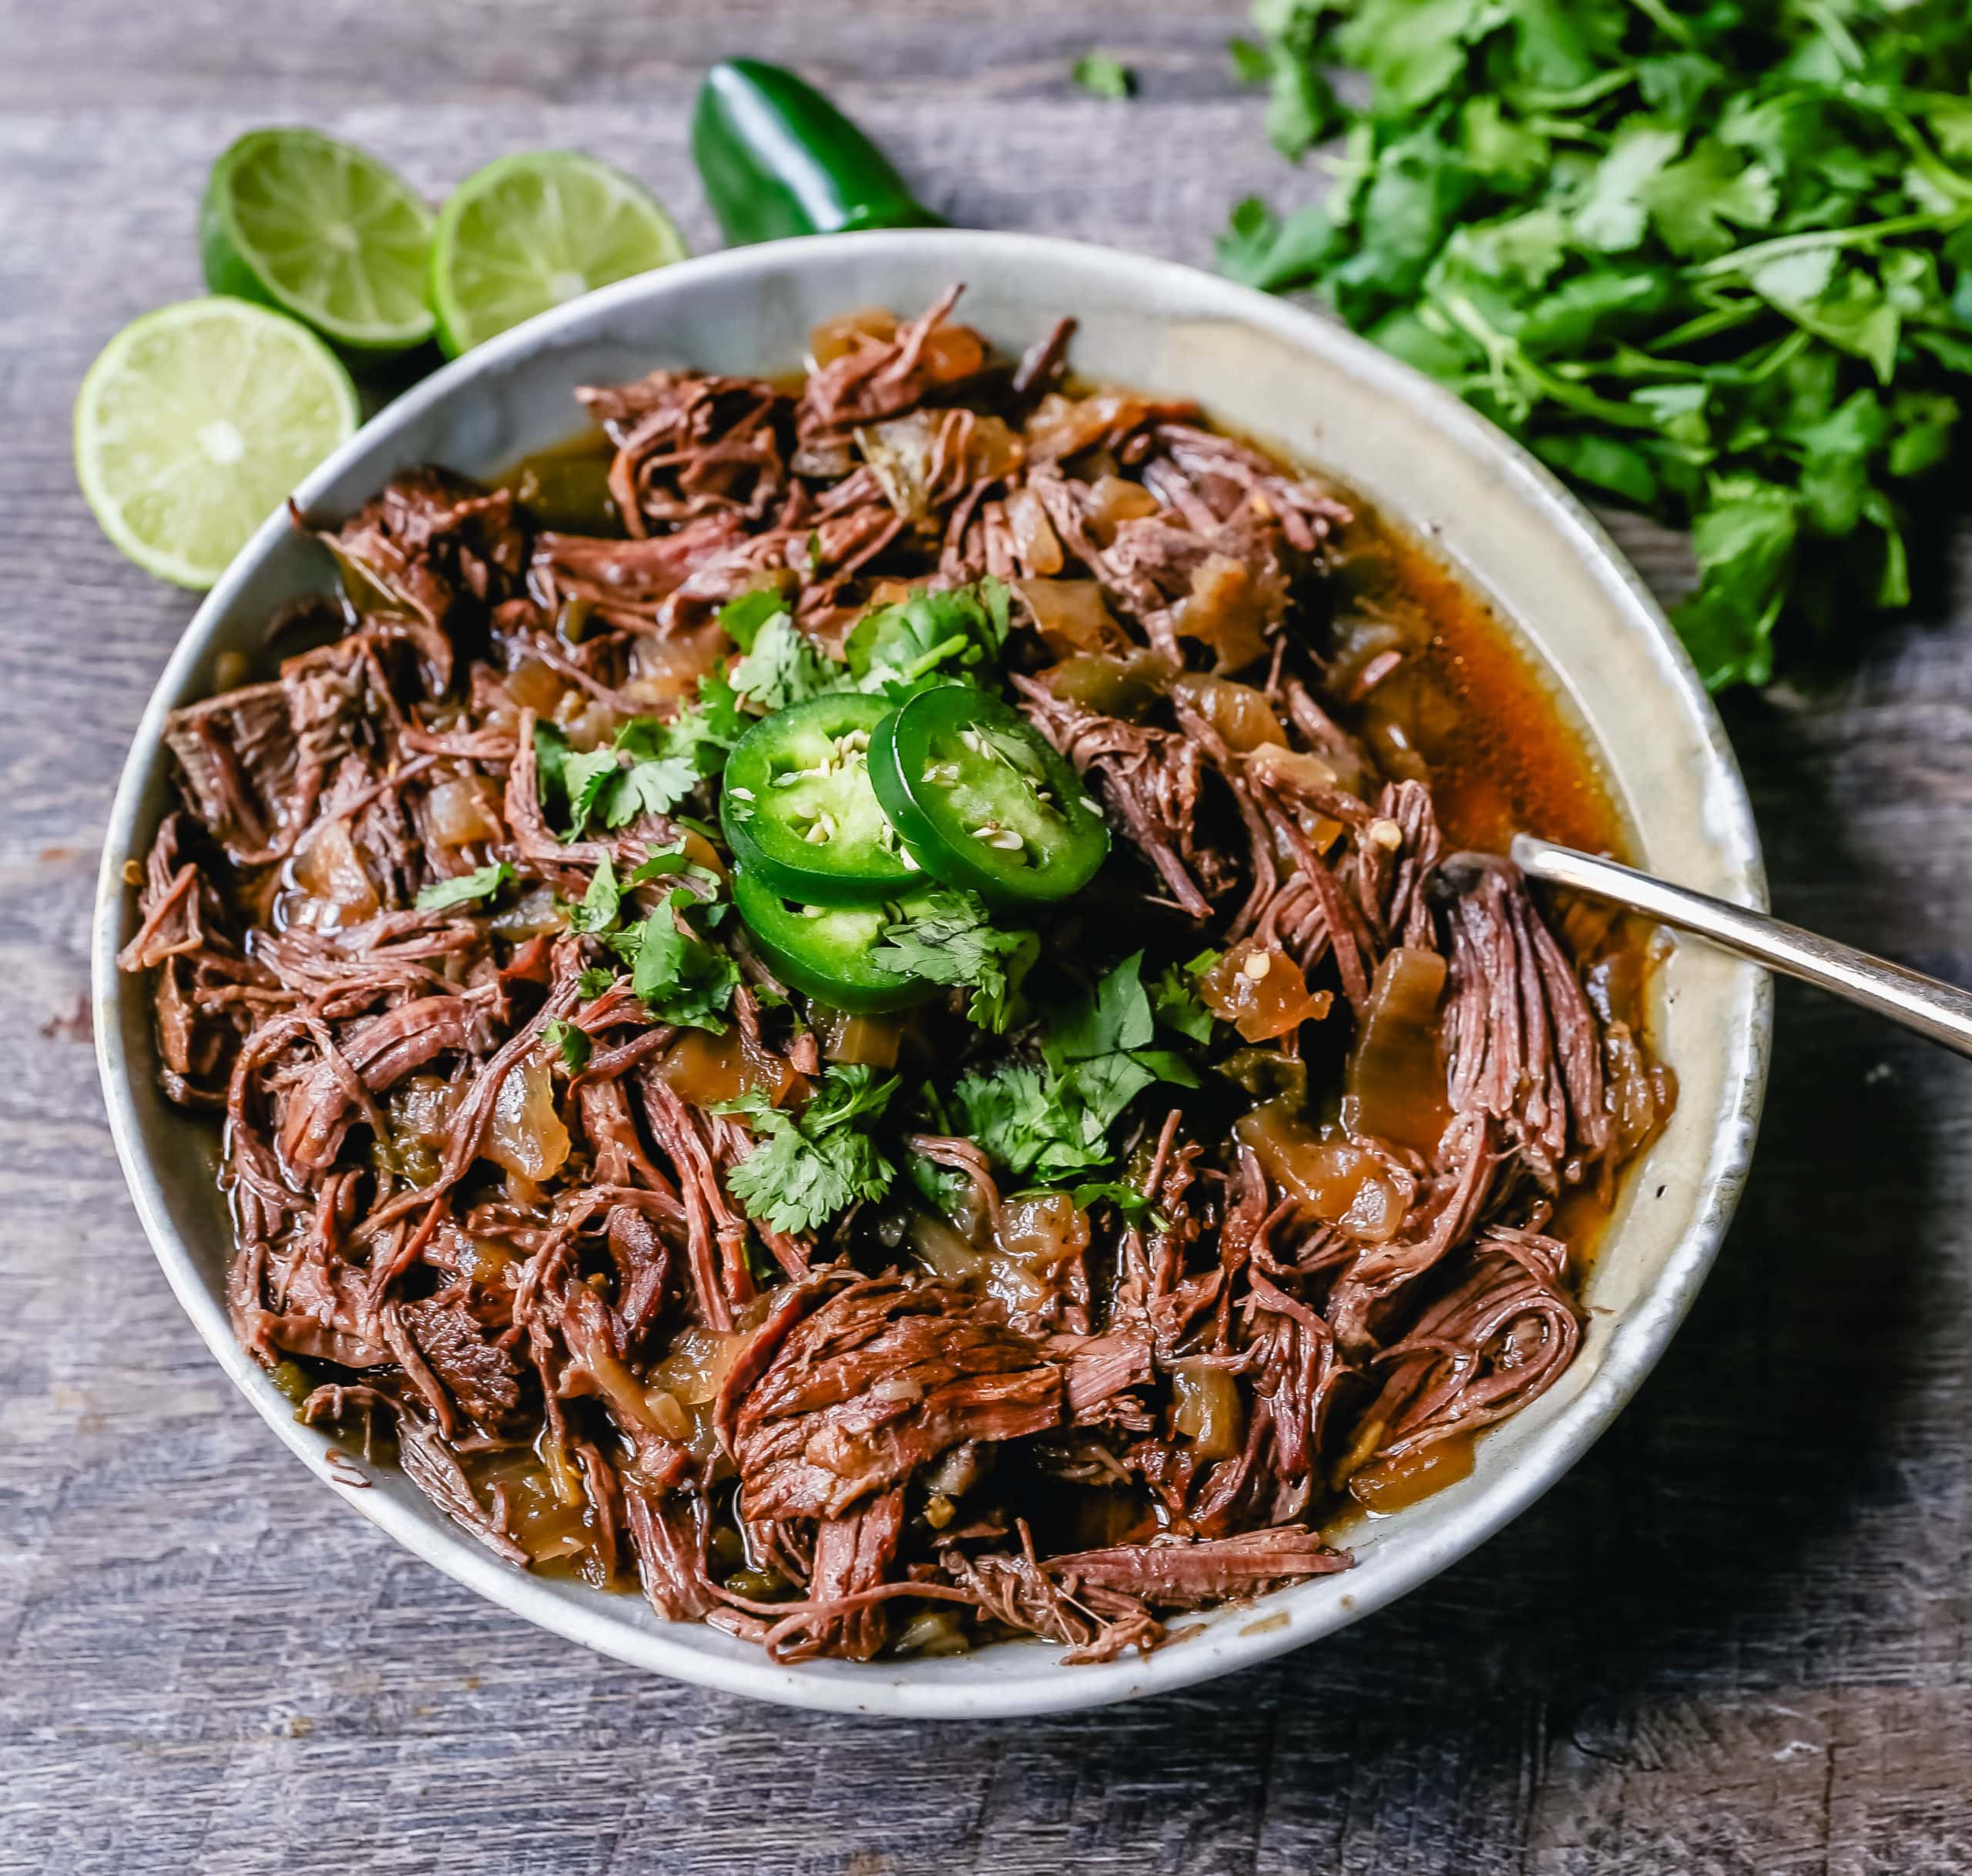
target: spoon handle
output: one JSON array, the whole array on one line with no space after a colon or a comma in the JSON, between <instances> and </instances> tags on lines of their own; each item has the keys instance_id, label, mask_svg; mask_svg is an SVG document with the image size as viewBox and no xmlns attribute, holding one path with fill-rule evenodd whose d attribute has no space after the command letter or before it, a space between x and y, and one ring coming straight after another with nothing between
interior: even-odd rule
<instances>
[{"instance_id":1,"label":"spoon handle","mask_svg":"<svg viewBox=\"0 0 1972 1876\"><path fill-rule=\"evenodd\" d=\"M1672 884L1622 865L1523 834L1511 841L1511 857L1528 876L1619 903L1675 928L1692 933L1775 971L1806 982L1910 1027L1960 1054L1972 1057L1972 993L1766 916Z\"/></svg>"}]
</instances>

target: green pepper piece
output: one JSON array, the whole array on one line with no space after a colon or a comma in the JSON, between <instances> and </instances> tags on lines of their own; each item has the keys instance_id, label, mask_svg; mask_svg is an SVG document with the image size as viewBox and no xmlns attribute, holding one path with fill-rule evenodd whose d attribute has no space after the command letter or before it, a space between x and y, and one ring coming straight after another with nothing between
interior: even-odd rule
<instances>
[{"instance_id":1,"label":"green pepper piece","mask_svg":"<svg viewBox=\"0 0 1972 1876\"><path fill-rule=\"evenodd\" d=\"M765 961L785 985L840 1010L855 1013L877 1013L923 1002L937 987L924 980L884 970L872 960L887 924L911 916L934 888L921 888L890 904L826 907L789 902L742 866L732 875L732 899Z\"/></svg>"},{"instance_id":2,"label":"green pepper piece","mask_svg":"<svg viewBox=\"0 0 1972 1876\"><path fill-rule=\"evenodd\" d=\"M882 809L927 873L948 885L970 889L1000 906L1064 899L1087 883L1102 864L1108 848L1108 827L1077 772L1026 720L1004 704L969 686L953 685L922 692L877 727L869 749L869 776Z\"/></svg>"},{"instance_id":3,"label":"green pepper piece","mask_svg":"<svg viewBox=\"0 0 1972 1876\"><path fill-rule=\"evenodd\" d=\"M697 95L692 128L692 149L710 204L728 244L740 245L799 236L875 229L940 226L943 222L917 202L887 158L836 106L797 75L770 64L743 59L722 62L709 71Z\"/></svg>"},{"instance_id":4,"label":"green pepper piece","mask_svg":"<svg viewBox=\"0 0 1972 1876\"><path fill-rule=\"evenodd\" d=\"M870 903L906 892L922 879L881 809L870 784L866 755L874 732L891 710L885 699L863 693L835 693L789 706L763 719L740 739L726 767L719 804L723 831L739 863L783 897L813 904Z\"/></svg>"}]
</instances>

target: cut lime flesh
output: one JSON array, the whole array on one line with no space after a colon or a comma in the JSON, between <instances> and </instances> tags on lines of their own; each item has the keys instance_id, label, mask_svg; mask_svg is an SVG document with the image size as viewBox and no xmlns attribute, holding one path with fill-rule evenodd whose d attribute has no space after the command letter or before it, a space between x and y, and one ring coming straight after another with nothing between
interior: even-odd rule
<instances>
[{"instance_id":1,"label":"cut lime flesh","mask_svg":"<svg viewBox=\"0 0 1972 1876\"><path fill-rule=\"evenodd\" d=\"M291 318L230 297L217 297L172 304L138 320L117 333L89 369L75 401L74 437L78 481L101 526L122 552L153 574L194 589L210 587L257 528L315 466L354 432L361 420L357 394L346 370L320 340Z\"/></svg>"},{"instance_id":2,"label":"cut lime flesh","mask_svg":"<svg viewBox=\"0 0 1972 1876\"><path fill-rule=\"evenodd\" d=\"M200 212L201 250L207 283L213 290L270 305L300 319L337 345L352 352L387 353L411 349L430 340L433 325L424 289L434 219L404 180L367 152L302 128L273 128L249 132L226 149L213 166Z\"/></svg>"},{"instance_id":3,"label":"cut lime flesh","mask_svg":"<svg viewBox=\"0 0 1972 1876\"><path fill-rule=\"evenodd\" d=\"M432 246L430 296L440 345L453 357L521 322L594 289L683 258L687 250L669 216L641 186L618 169L575 152L544 152L519 154L489 164L461 183L441 209Z\"/></svg>"}]
</instances>

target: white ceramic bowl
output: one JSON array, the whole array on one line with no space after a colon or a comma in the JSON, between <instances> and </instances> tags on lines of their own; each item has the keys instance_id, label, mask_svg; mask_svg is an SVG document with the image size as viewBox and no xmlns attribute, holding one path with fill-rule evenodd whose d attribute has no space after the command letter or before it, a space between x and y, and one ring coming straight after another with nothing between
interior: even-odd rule
<instances>
[{"instance_id":1,"label":"white ceramic bowl","mask_svg":"<svg viewBox=\"0 0 1972 1876\"><path fill-rule=\"evenodd\" d=\"M1598 750L1644 866L1727 899L1764 906L1763 876L1747 798L1719 721L1657 607L1587 513L1521 450L1429 381L1310 313L1192 270L1096 247L1025 236L941 231L833 236L716 254L619 284L511 332L447 367L387 408L297 491L307 512L334 517L354 510L397 470L429 461L478 476L574 431L573 388L672 364L745 374L797 366L807 332L827 315L872 303L914 313L954 280L969 283L960 316L1014 351L1069 312L1080 321L1073 360L1084 373L1200 400L1214 416L1333 474L1432 542L1525 638ZM135 739L109 821L94 931L94 1026L112 1128L139 1213L172 1286L220 1363L279 1437L333 1489L408 1548L491 1600L573 1640L677 1678L798 1707L940 1717L1007 1716L1091 1707L1202 1680L1307 1643L1385 1604L1471 1551L1546 1490L1608 1425L1663 1352L1713 1259L1748 1166L1763 1087L1771 1003L1764 974L1690 944L1678 947L1655 982L1655 1039L1681 1085L1675 1117L1627 1181L1625 1197L1588 1288L1591 1325L1573 1367L1534 1407L1483 1438L1470 1477L1353 1535L1357 1567L1202 1617L1203 1633L1146 1658L1067 1668L1050 1645L1011 1642L956 1658L776 1666L755 1648L706 1626L662 1624L639 1600L526 1576L493 1559L391 1472L369 1476L310 1429L233 1341L223 1300L230 1228L214 1184L214 1132L172 1108L156 1087L149 987L114 967L136 917L124 863L145 853L168 796L161 732L166 711L210 692L218 654L258 651L263 622L277 605L330 583L327 556L277 515L261 529L201 607L164 671Z\"/></svg>"}]
</instances>

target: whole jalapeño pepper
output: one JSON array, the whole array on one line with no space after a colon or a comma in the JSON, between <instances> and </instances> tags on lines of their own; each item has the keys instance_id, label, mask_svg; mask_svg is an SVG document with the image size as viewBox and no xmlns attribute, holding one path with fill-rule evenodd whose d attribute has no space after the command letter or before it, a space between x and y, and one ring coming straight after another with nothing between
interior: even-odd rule
<instances>
[{"instance_id":1,"label":"whole jalape\u00f1o pepper","mask_svg":"<svg viewBox=\"0 0 1972 1876\"><path fill-rule=\"evenodd\" d=\"M722 62L708 73L698 94L692 128L692 153L726 243L740 246L795 236L865 229L939 226L942 220L916 201L890 162L860 130L817 91L794 74L772 65L744 59Z\"/></svg>"}]
</instances>

